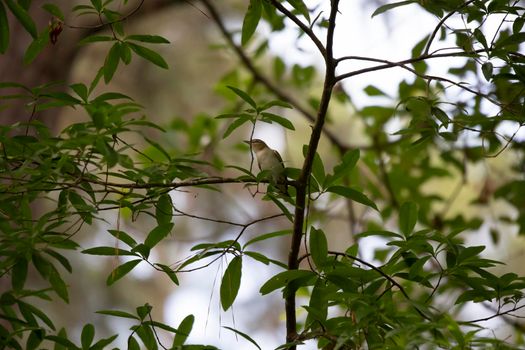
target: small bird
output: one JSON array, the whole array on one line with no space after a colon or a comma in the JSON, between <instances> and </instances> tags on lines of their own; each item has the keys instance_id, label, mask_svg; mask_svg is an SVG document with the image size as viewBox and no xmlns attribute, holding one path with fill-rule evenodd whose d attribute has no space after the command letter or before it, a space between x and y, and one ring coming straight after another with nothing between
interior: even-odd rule
<instances>
[{"instance_id":1,"label":"small bird","mask_svg":"<svg viewBox=\"0 0 525 350\"><path fill-rule=\"evenodd\" d=\"M286 181L285 168L282 158L278 152L268 147L266 143L259 139L253 139L250 141L243 141L250 145L256 156L259 168L262 171L269 170L272 176L271 183L283 194L288 196L288 190Z\"/></svg>"}]
</instances>

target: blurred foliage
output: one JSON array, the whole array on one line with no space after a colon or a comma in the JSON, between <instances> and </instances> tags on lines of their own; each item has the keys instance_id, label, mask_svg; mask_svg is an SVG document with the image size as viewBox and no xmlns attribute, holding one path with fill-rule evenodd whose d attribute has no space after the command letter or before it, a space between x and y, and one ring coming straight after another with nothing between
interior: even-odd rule
<instances>
[{"instance_id":1,"label":"blurred foliage","mask_svg":"<svg viewBox=\"0 0 525 350\"><path fill-rule=\"evenodd\" d=\"M153 319L150 303L131 310L99 310L99 314L133 321L128 333L97 339L97 328L88 322L81 331L80 342L71 338L46 312L46 302L69 301L69 287L63 276L74 273L69 258L80 249L75 235L85 226L104 222L104 212L117 213L120 222L146 216L155 220L143 238L119 228L106 231L119 245L91 247L80 252L94 259L112 255L119 263L106 278L107 288L118 288L118 282L139 265L148 265L178 285L180 273L201 269L228 258L220 286L221 306L226 311L234 305L242 280L243 263L248 259L283 269L260 287L262 296L280 289L286 302L286 341L279 349L295 349L311 338L323 349L487 348L519 348L521 336L514 342L484 331L482 322L496 318L523 332L517 313L523 306L525 279L514 273L497 274L494 268L502 263L482 255L486 247L466 244L463 233L490 226L492 240L499 241L498 222L512 223L525 234L525 194L523 142L514 139L525 120L525 57L521 51L524 40L524 9L515 1L411 0L385 4L375 9L374 17L413 3L437 17L435 30L414 46L412 57L396 62L374 57L334 57L332 47L339 0L325 1L310 8L303 1L249 0L238 43L210 0L200 2L240 61L217 85L217 94L224 97L225 107L214 116L200 114L190 121L176 120L164 129L146 118L139 102L117 91L93 92L113 79L120 66L141 58L160 68L169 69L168 63L155 49L170 42L157 34L126 34L127 17L139 14L142 2L127 14L119 12L128 1L93 0L74 6L74 15L97 18L97 27L109 29L107 34L93 33L80 41L82 45L110 44L103 64L89 85L72 81L63 92L56 81L40 86L24 86L14 81L0 81L0 89L16 89L18 93L2 95L2 100L25 99L31 117L12 125L0 125L0 268L4 290L0 298L0 343L2 348L29 349L53 346L57 349L103 349L120 336L126 338L128 349L215 349L208 345L186 345L195 317L190 314L177 326ZM273 203L280 212L245 223L184 213L174 205L170 192L177 189L220 191L225 184L260 185L270 182L265 171L256 176L251 169L229 163L214 149L225 138L247 155L249 151L235 136L264 122L284 127L290 135L299 132L290 110L312 123L300 168L286 167L291 196L276 192L271 185L261 199ZM346 78L397 67L410 71L415 79L400 81L396 98L386 96L379 86L368 85L364 92L372 98L390 98L391 104L370 104L353 112L362 125L366 145L357 145L330 132L329 104L352 104L338 84ZM53 2L42 5L54 18L46 28L37 28L28 11L32 1L0 0L0 53L9 54L9 21L18 21L33 38L25 53L24 64L31 64L45 46L56 42L64 28L75 30ZM488 208L498 198L510 205L509 215L488 218L480 211L475 215L447 215L468 175L469 164L484 164L487 158L498 157L510 151L515 160L506 178L489 179L473 205ZM177 228L176 215L229 225L238 229L236 237L195 245L191 256L176 264L156 261L152 253ZM283 30L290 19L299 37L308 37L325 61L323 91L313 96L308 88L319 81L321 73L315 66L286 65L282 57L269 55L267 39L258 37L257 28L263 20L274 33ZM327 205L346 202L352 245L332 250ZM55 136L38 118L40 112L68 107L83 111L86 121L68 125ZM274 232L264 232L248 241L243 235L250 226L285 216L290 227ZM288 262L266 255L257 244L271 239L290 243ZM145 136L148 129L161 136L168 132L182 133L188 140L186 148L171 149L157 139ZM461 179L459 190L431 193L425 189L429 182L457 176ZM361 257L359 243L369 236L386 242L370 262ZM473 303L485 305L490 315L474 319L460 318L459 312ZM459 63L441 77L428 72L437 57ZM344 61L366 61L370 67L336 74L335 66ZM299 294L307 295L306 316L297 320L295 303ZM495 16L500 23L495 34L487 34L484 23ZM260 348L250 335L228 326L231 331ZM331 141L329 153L318 148L320 138ZM512 125L514 133L509 136L501 133L502 125ZM398 130L393 136L387 132L387 125L394 123ZM143 138L139 146L129 142L130 136ZM452 40L456 45L437 48L438 43ZM460 18L461 27L448 24L451 18ZM271 61L268 76L259 68ZM28 280L33 273L42 280L38 283ZM335 157L334 166L326 166Z\"/></svg>"}]
</instances>

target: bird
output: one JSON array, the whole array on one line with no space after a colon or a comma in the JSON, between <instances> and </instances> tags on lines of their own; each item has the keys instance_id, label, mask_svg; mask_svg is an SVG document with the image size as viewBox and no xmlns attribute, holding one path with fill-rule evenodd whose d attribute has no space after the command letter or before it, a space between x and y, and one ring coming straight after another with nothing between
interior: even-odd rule
<instances>
[{"instance_id":1,"label":"bird","mask_svg":"<svg viewBox=\"0 0 525 350\"><path fill-rule=\"evenodd\" d=\"M271 174L271 182L280 193L288 196L288 187L285 172L284 163L281 156L277 151L272 149L263 141L259 139L252 139L244 142L250 145L256 156L258 166L261 171L269 171Z\"/></svg>"}]
</instances>

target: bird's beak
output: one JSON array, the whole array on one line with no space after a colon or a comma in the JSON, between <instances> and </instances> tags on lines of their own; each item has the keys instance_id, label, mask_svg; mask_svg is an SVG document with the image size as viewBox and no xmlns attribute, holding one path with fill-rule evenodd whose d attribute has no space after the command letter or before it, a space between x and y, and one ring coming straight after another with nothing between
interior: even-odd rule
<instances>
[{"instance_id":1,"label":"bird's beak","mask_svg":"<svg viewBox=\"0 0 525 350\"><path fill-rule=\"evenodd\" d=\"M243 142L249 145L251 144L251 141L247 140L244 140Z\"/></svg>"}]
</instances>

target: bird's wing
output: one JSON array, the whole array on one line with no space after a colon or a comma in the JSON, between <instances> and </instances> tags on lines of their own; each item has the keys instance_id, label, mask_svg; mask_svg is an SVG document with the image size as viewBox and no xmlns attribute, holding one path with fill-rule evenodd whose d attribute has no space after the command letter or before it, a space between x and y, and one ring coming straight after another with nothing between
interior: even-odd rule
<instances>
[{"instance_id":1,"label":"bird's wing","mask_svg":"<svg viewBox=\"0 0 525 350\"><path fill-rule=\"evenodd\" d=\"M284 163L282 158L280 154L276 150L272 150L277 159L279 160L282 165L283 163L283 167L284 167Z\"/></svg>"}]
</instances>

